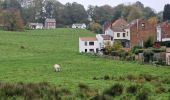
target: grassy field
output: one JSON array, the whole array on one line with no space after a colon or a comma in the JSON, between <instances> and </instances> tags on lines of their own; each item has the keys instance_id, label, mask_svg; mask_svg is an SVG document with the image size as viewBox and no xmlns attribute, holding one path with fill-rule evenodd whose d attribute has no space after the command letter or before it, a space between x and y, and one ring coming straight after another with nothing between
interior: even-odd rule
<instances>
[{"instance_id":1,"label":"grassy field","mask_svg":"<svg viewBox=\"0 0 170 100\"><path fill-rule=\"evenodd\" d=\"M68 88L73 91L75 90L79 83L83 83L88 85L93 88L101 90L101 91L109 87L114 83L118 81L114 80L93 80L94 76L99 78L107 75L117 77L129 75L147 74L159 77L161 80L170 78L170 68L166 67L155 67L151 65L141 65L137 63L133 62L119 61L114 61L110 59L99 58L97 57L79 54L78 49L78 37L84 37L95 36L95 34L90 32L86 30L62 29L58 29L54 30L34 30L23 32L12 32L0 31L0 81L12 83L20 82L29 83L48 82L57 86L59 85ZM155 98L156 96L158 100L168 99L170 93L164 93L160 94L154 94ZM53 64L60 64L63 70L59 73L55 73L53 69ZM135 81L131 82L131 81L126 80L119 82L126 85L136 83ZM147 82L141 84L143 84L152 88L153 88L154 84ZM169 88L170 84L162 84L165 88Z\"/></svg>"}]
</instances>

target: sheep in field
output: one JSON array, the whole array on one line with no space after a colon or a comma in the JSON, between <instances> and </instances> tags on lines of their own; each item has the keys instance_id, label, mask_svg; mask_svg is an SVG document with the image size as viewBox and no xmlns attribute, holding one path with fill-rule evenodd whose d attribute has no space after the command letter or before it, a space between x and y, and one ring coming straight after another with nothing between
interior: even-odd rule
<instances>
[{"instance_id":1,"label":"sheep in field","mask_svg":"<svg viewBox=\"0 0 170 100\"><path fill-rule=\"evenodd\" d=\"M60 65L56 64L54 65L54 69L56 72L60 72L61 70Z\"/></svg>"}]
</instances>

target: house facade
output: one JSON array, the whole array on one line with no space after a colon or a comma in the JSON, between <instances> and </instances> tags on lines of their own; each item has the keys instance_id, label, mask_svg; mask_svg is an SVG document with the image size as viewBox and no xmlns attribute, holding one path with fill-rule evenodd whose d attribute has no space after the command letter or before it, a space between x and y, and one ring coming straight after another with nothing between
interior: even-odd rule
<instances>
[{"instance_id":1,"label":"house facade","mask_svg":"<svg viewBox=\"0 0 170 100\"><path fill-rule=\"evenodd\" d=\"M156 38L156 26L152 24L150 24L148 20L144 19L137 19L133 21L126 27L130 29L130 43L131 47L138 46L142 46L142 47L144 46L144 42L149 38L151 37L155 42Z\"/></svg>"},{"instance_id":2,"label":"house facade","mask_svg":"<svg viewBox=\"0 0 170 100\"><path fill-rule=\"evenodd\" d=\"M43 29L43 24L41 23L29 23L29 27L32 29Z\"/></svg>"},{"instance_id":3,"label":"house facade","mask_svg":"<svg viewBox=\"0 0 170 100\"><path fill-rule=\"evenodd\" d=\"M80 24L73 24L72 27L73 28L86 29L86 24L84 23Z\"/></svg>"},{"instance_id":4,"label":"house facade","mask_svg":"<svg viewBox=\"0 0 170 100\"><path fill-rule=\"evenodd\" d=\"M82 37L84 38L79 38L79 52L82 53L82 52L89 53L98 53L99 49L99 45L98 41L96 37Z\"/></svg>"},{"instance_id":5,"label":"house facade","mask_svg":"<svg viewBox=\"0 0 170 100\"><path fill-rule=\"evenodd\" d=\"M161 23L157 25L156 29L157 33L157 42L161 42L170 41L170 22L169 24L166 20L166 22Z\"/></svg>"},{"instance_id":6,"label":"house facade","mask_svg":"<svg viewBox=\"0 0 170 100\"><path fill-rule=\"evenodd\" d=\"M111 36L113 39L113 41L120 41L123 47L126 48L130 48L130 29L126 28L125 26L129 25L128 24L124 19L121 18L119 19L114 22L105 30L104 34L107 35Z\"/></svg>"},{"instance_id":7,"label":"house facade","mask_svg":"<svg viewBox=\"0 0 170 100\"><path fill-rule=\"evenodd\" d=\"M45 28L48 29L55 29L56 27L56 20L54 19L48 19L48 17L45 21Z\"/></svg>"}]
</instances>

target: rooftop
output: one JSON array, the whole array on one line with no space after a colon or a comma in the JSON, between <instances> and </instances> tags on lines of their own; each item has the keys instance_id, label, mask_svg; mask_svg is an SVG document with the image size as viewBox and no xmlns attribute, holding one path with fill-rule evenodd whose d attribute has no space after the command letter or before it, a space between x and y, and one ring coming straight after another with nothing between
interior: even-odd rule
<instances>
[{"instance_id":1,"label":"rooftop","mask_svg":"<svg viewBox=\"0 0 170 100\"><path fill-rule=\"evenodd\" d=\"M82 37L84 38L80 38L80 40L85 41L97 41L97 38L93 37Z\"/></svg>"}]
</instances>

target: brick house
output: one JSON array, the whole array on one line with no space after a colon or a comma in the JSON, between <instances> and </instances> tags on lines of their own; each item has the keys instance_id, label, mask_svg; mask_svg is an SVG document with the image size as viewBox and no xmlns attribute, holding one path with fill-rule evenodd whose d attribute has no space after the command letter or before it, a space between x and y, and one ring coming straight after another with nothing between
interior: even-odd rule
<instances>
[{"instance_id":1,"label":"brick house","mask_svg":"<svg viewBox=\"0 0 170 100\"><path fill-rule=\"evenodd\" d=\"M45 28L48 29L55 29L56 27L56 20L54 19L48 19L48 17L45 21Z\"/></svg>"},{"instance_id":2,"label":"brick house","mask_svg":"<svg viewBox=\"0 0 170 100\"><path fill-rule=\"evenodd\" d=\"M170 24L167 20L166 22L161 22L163 23L158 24L156 29L157 31L157 42L161 42L170 41Z\"/></svg>"},{"instance_id":3,"label":"brick house","mask_svg":"<svg viewBox=\"0 0 170 100\"><path fill-rule=\"evenodd\" d=\"M149 21L145 19L137 19L133 21L126 27L130 29L130 36L131 34L130 39L130 43L131 47L138 46L142 46L143 48L144 43L149 37L153 38L154 42L156 39L156 26L149 23Z\"/></svg>"}]
</instances>

